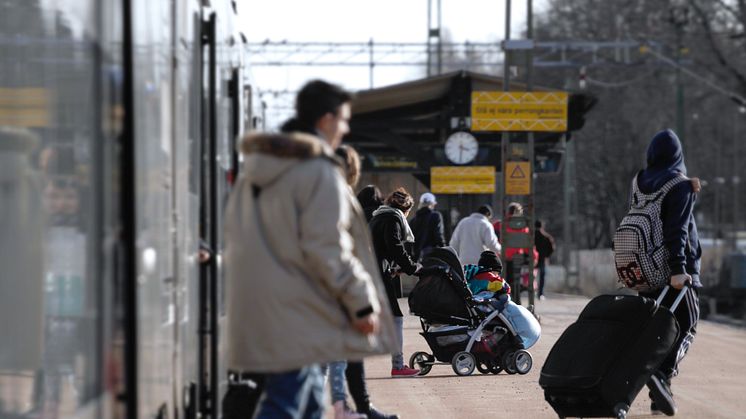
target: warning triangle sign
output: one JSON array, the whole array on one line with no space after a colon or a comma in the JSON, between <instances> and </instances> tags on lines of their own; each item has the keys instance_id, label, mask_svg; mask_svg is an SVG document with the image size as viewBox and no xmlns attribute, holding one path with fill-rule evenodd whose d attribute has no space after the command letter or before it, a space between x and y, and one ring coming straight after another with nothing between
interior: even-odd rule
<instances>
[{"instance_id":1,"label":"warning triangle sign","mask_svg":"<svg viewBox=\"0 0 746 419\"><path fill-rule=\"evenodd\" d=\"M520 179L527 178L525 174L522 170L520 165L516 165L510 175L511 180L512 179Z\"/></svg>"}]
</instances>

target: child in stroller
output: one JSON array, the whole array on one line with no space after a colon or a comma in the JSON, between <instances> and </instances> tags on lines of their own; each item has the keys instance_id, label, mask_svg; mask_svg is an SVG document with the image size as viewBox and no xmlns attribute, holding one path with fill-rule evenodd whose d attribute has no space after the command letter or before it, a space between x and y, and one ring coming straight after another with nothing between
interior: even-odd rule
<instances>
[{"instance_id":1,"label":"child in stroller","mask_svg":"<svg viewBox=\"0 0 746 419\"><path fill-rule=\"evenodd\" d=\"M471 375L476 367L483 374L491 373L496 374L504 370L510 374L527 374L532 366L532 358L528 350L540 337L540 327L533 315L524 308L511 302L506 287L497 292L481 293L476 299L469 288L460 262L452 247L435 248L422 262L424 266L419 273L420 278L409 296L410 311L421 318L422 334L433 353L415 352L410 359L410 364L420 369L422 375L428 374L435 363L450 364L457 375ZM494 267L483 267L482 272L491 272Z\"/></svg>"}]
</instances>

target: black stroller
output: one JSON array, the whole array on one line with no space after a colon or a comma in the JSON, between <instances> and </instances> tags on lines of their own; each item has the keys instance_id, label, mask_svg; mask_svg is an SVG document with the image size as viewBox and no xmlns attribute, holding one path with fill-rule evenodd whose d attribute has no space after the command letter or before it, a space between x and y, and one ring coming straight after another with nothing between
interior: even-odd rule
<instances>
[{"instance_id":1,"label":"black stroller","mask_svg":"<svg viewBox=\"0 0 746 419\"><path fill-rule=\"evenodd\" d=\"M504 370L510 374L527 374L532 366L532 358L509 321L501 312L509 298L505 294L502 299L476 300L468 289L461 264L454 250L448 247L434 249L423 261L423 267L418 274L420 278L408 298L411 313L420 317L423 332L421 332L433 353L415 352L410 358L410 366L421 369L420 375L427 375L434 364L450 364L457 375L464 376L472 374L475 368L484 374L497 374Z\"/></svg>"}]
</instances>

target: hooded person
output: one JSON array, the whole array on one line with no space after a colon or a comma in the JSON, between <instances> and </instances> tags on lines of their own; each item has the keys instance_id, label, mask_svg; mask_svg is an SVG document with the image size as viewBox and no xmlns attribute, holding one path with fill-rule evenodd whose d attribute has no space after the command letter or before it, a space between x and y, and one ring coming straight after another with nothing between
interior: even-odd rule
<instances>
[{"instance_id":1,"label":"hooded person","mask_svg":"<svg viewBox=\"0 0 746 419\"><path fill-rule=\"evenodd\" d=\"M373 216L373 212L383 205L383 198L382 193L378 187L374 185L367 185L360 190L357 195L357 198L364 211L367 222L370 222Z\"/></svg>"},{"instance_id":2,"label":"hooded person","mask_svg":"<svg viewBox=\"0 0 746 419\"><path fill-rule=\"evenodd\" d=\"M692 287L675 312L680 328L680 335L671 352L648 382L652 402L651 409L654 413L659 411L672 417L677 411L671 390L671 379L678 374L678 365L686 354L696 333L696 327L699 316L698 289L702 286L699 277L701 250L693 211L698 183L684 181L675 184L663 198L661 210L664 244L669 250L670 283L673 288L682 289L686 281L691 281ZM687 173L681 144L675 133L669 129L656 133L647 150L647 167L636 175L637 188L644 194L651 194L661 189L668 182L678 177L685 177ZM670 307L677 293L671 291L666 296L661 304ZM663 290L656 290L651 292L641 292L640 295L657 298Z\"/></svg>"},{"instance_id":3,"label":"hooded person","mask_svg":"<svg viewBox=\"0 0 746 419\"><path fill-rule=\"evenodd\" d=\"M305 417L316 417L323 414L323 378L318 364L343 359L360 359L375 354L391 353L398 346L391 313L385 301L375 257L371 251L364 214L350 190L334 152L346 130L350 96L336 86L315 80L306 85L297 96L298 130L280 134L252 134L242 140L241 151L245 156L241 174L232 191L225 213L226 327L227 368L236 371L265 374L265 387L256 418L282 417L298 414Z\"/></svg>"},{"instance_id":4,"label":"hooded person","mask_svg":"<svg viewBox=\"0 0 746 419\"><path fill-rule=\"evenodd\" d=\"M419 208L410 222L411 228L415 237L414 251L413 254L415 260L422 260L433 248L445 246L445 242L443 222L443 216L434 208L437 204L436 198L432 193L426 192L421 195L420 200Z\"/></svg>"}]
</instances>

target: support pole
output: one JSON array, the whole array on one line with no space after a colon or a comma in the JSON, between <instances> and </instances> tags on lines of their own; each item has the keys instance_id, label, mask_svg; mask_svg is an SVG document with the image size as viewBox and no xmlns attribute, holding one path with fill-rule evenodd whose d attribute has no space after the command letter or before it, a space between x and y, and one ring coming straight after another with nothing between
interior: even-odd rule
<instances>
[{"instance_id":1,"label":"support pole","mask_svg":"<svg viewBox=\"0 0 746 419\"><path fill-rule=\"evenodd\" d=\"M528 274L529 278L528 291L528 308L533 314L535 305L535 290L534 283L535 279L534 270L535 263L533 250L535 245L535 207L534 203L535 189L535 177L534 156L535 152L534 145L534 131L528 132L528 156L529 160L531 177L530 182L530 193L528 196L528 217L529 239L530 246L528 250ZM533 68L532 61L533 55L532 50L526 50L527 91L533 91L532 78ZM532 0L528 0L527 15L527 38L533 41L533 25Z\"/></svg>"},{"instance_id":2,"label":"support pole","mask_svg":"<svg viewBox=\"0 0 746 419\"><path fill-rule=\"evenodd\" d=\"M503 174L503 183L506 178L506 164L510 138L508 132L502 132L501 139L501 170ZM506 235L506 225L507 195L505 189L503 190L501 210L502 218L500 233L500 237L503 242ZM506 50L503 49L504 53L503 62L503 91L509 91L509 81L510 77L509 70L509 56ZM510 32L511 0L506 0L505 31L504 43L510 40ZM506 249L504 245L501 248L501 260L506 262Z\"/></svg>"}]
</instances>

